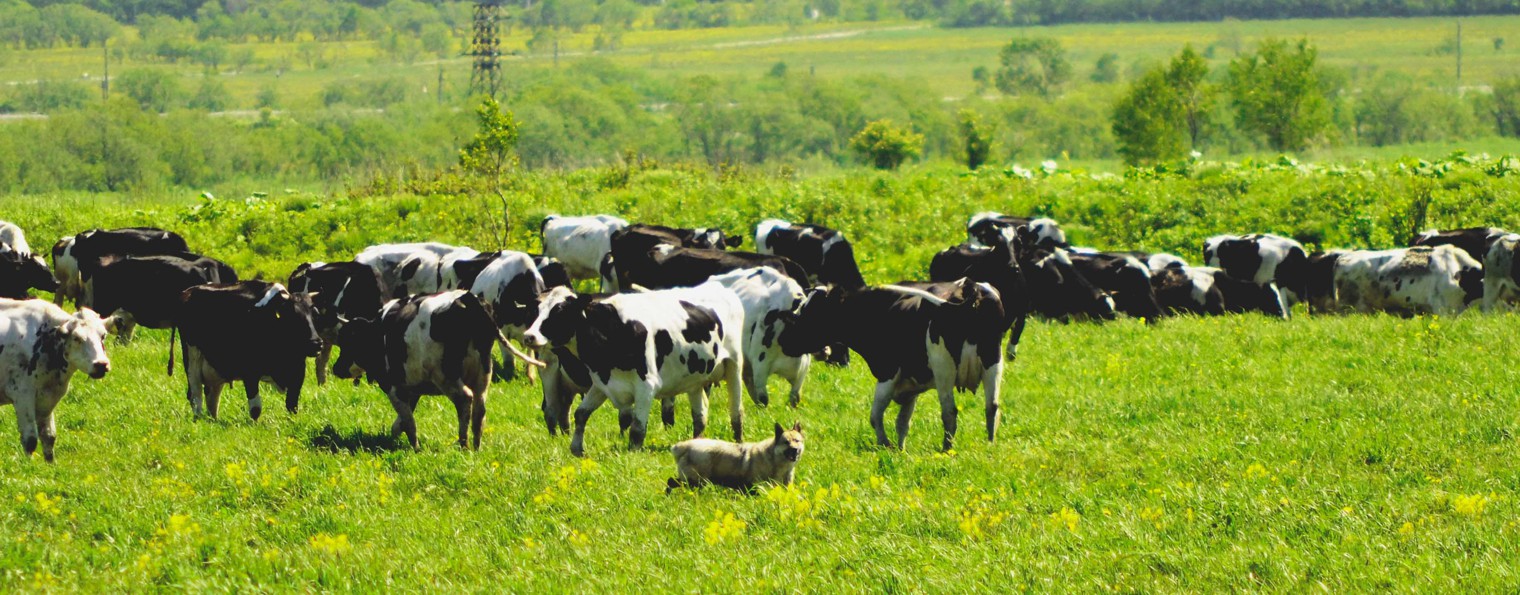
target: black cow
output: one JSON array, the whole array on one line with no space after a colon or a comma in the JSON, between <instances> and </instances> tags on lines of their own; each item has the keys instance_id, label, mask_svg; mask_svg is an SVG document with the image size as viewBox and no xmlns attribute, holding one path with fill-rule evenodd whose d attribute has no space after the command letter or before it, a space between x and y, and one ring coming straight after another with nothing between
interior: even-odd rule
<instances>
[{"instance_id":1,"label":"black cow","mask_svg":"<svg viewBox=\"0 0 1520 595\"><path fill-rule=\"evenodd\" d=\"M1288 307L1275 283L1261 285L1237 279L1216 268L1210 267L1193 267L1207 272L1213 276L1214 286L1219 290L1224 302L1224 312L1229 313L1258 313L1277 318L1286 318L1288 314Z\"/></svg>"},{"instance_id":2,"label":"black cow","mask_svg":"<svg viewBox=\"0 0 1520 595\"><path fill-rule=\"evenodd\" d=\"M882 421L888 403L896 402L900 407L896 425L899 450L903 447L917 396L931 388L938 392L944 429L942 449L952 449L957 422L956 390L973 390L979 385L984 393L988 440L995 438L1000 408L1000 382L1003 365L1002 341L1005 315L996 291L990 285L963 280L926 291L892 286L848 290L823 286L810 291L795 321L777 339L787 355L808 354L836 341L844 344L864 358L877 382L870 419L879 445L890 446Z\"/></svg>"},{"instance_id":3,"label":"black cow","mask_svg":"<svg viewBox=\"0 0 1520 595\"><path fill-rule=\"evenodd\" d=\"M1150 270L1146 264L1130 255L1097 252L1089 253L1076 252L1069 255L1073 266L1091 283L1108 294L1114 301L1115 309L1132 317L1142 318L1149 322L1154 322L1164 314L1152 287Z\"/></svg>"},{"instance_id":4,"label":"black cow","mask_svg":"<svg viewBox=\"0 0 1520 595\"><path fill-rule=\"evenodd\" d=\"M843 288L860 288L866 284L859 270L851 244L842 232L825 227L807 224L796 224L777 219L770 219L760 223L756 230L755 245L758 253L783 256L792 260L802 267L817 284L827 284Z\"/></svg>"},{"instance_id":5,"label":"black cow","mask_svg":"<svg viewBox=\"0 0 1520 595\"><path fill-rule=\"evenodd\" d=\"M599 266L605 290L616 291L620 288L629 287L628 277L644 274L644 267L650 266L650 252L660 245L721 251L728 247L737 247L742 238L727 236L718 230L702 228L698 229L686 229L644 224L633 224L612 232L610 238L610 249Z\"/></svg>"},{"instance_id":6,"label":"black cow","mask_svg":"<svg viewBox=\"0 0 1520 595\"><path fill-rule=\"evenodd\" d=\"M108 317L108 326L114 329L123 343L131 341L136 325L157 329L173 327L182 307L182 294L187 288L208 283L233 283L239 280L234 268L218 260L196 254L182 252L170 255L129 256L108 261L94 273L86 285L88 297L82 305Z\"/></svg>"},{"instance_id":7,"label":"black cow","mask_svg":"<svg viewBox=\"0 0 1520 595\"><path fill-rule=\"evenodd\" d=\"M0 252L0 298L25 299L29 298L29 290L34 288L46 291L56 291L60 285L41 258L27 253L7 249Z\"/></svg>"},{"instance_id":8,"label":"black cow","mask_svg":"<svg viewBox=\"0 0 1520 595\"><path fill-rule=\"evenodd\" d=\"M82 282L87 283L94 273L110 261L128 256L141 256L188 253L189 249L183 237L175 233L152 227L130 227L110 230L95 229L76 234L71 245L64 247L64 257L72 259L76 263Z\"/></svg>"},{"instance_id":9,"label":"black cow","mask_svg":"<svg viewBox=\"0 0 1520 595\"><path fill-rule=\"evenodd\" d=\"M989 247L996 244L1000 235L1006 230L1025 228L1033 235L1032 244L1046 249L1069 248L1064 232L1054 219L1010 216L994 212L981 212L974 215L968 220L967 227L968 241L977 245Z\"/></svg>"},{"instance_id":10,"label":"black cow","mask_svg":"<svg viewBox=\"0 0 1520 595\"><path fill-rule=\"evenodd\" d=\"M1484 263L1488 253L1494 242L1508 233L1505 229L1490 227L1477 227L1448 230L1431 230L1420 233L1411 239L1409 246L1424 246L1453 245L1465 251L1475 260Z\"/></svg>"},{"instance_id":11,"label":"black cow","mask_svg":"<svg viewBox=\"0 0 1520 595\"><path fill-rule=\"evenodd\" d=\"M712 276L736 270L758 267L769 267L786 275L805 287L809 285L807 273L798 264L783 256L658 245L642 256L632 256L625 260L613 252L604 264L604 269L610 269L611 275L604 274L604 284L616 279L614 287L627 291L636 285L648 289L657 289L697 286L707 281Z\"/></svg>"},{"instance_id":12,"label":"black cow","mask_svg":"<svg viewBox=\"0 0 1520 595\"><path fill-rule=\"evenodd\" d=\"M504 349L534 365L543 365L510 346L501 335L489 307L468 291L455 290L434 294L413 296L388 302L375 317L349 320L339 331L339 355L332 372L340 378L357 378L361 372L386 392L397 415L392 427L393 437L404 432L413 448L418 446L414 411L422 394L442 394L448 396L457 410L459 447L479 448L493 364L491 354L493 344L500 342Z\"/></svg>"},{"instance_id":13,"label":"black cow","mask_svg":"<svg viewBox=\"0 0 1520 595\"><path fill-rule=\"evenodd\" d=\"M293 415L297 410L306 368L305 359L318 353L321 343L313 322L311 301L307 294L292 294L284 286L260 281L244 281L239 283L198 285L185 290L182 295L183 305L176 323L180 333L187 384L187 397L196 417L202 414L202 393L205 397L206 411L212 418L217 417L220 393L224 386L234 381L242 381L249 401L249 415L256 420L263 410L258 383L267 378L285 393L285 408Z\"/></svg>"},{"instance_id":14,"label":"black cow","mask_svg":"<svg viewBox=\"0 0 1520 595\"><path fill-rule=\"evenodd\" d=\"M1015 238L1018 231L1011 228L1003 228L990 249L976 249L968 245L950 248L935 255L930 264L930 280L937 282L949 282L964 278L989 284L998 291L1005 316L1003 331L1008 332L1006 354L1011 360L1016 354L1016 349L1027 321L1031 304L1029 287L1018 259L1020 244Z\"/></svg>"},{"instance_id":15,"label":"black cow","mask_svg":"<svg viewBox=\"0 0 1520 595\"><path fill-rule=\"evenodd\" d=\"M325 384L333 345L337 342L341 320L374 315L383 305L385 300L378 273L370 266L352 261L328 263L303 263L289 276L287 283L291 291L308 294L311 299L315 326L322 343L316 356L315 367L318 384Z\"/></svg>"},{"instance_id":16,"label":"black cow","mask_svg":"<svg viewBox=\"0 0 1520 595\"><path fill-rule=\"evenodd\" d=\"M1167 266L1153 272L1150 278L1150 282L1159 305L1171 314L1218 315L1225 313L1224 293L1216 286L1214 272L1196 267L1178 266Z\"/></svg>"}]
</instances>

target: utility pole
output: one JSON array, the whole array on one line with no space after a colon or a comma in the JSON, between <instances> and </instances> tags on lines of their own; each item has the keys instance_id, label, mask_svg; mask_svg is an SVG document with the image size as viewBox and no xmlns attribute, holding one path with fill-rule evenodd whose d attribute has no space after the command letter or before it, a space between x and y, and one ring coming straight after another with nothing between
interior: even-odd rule
<instances>
[{"instance_id":1,"label":"utility pole","mask_svg":"<svg viewBox=\"0 0 1520 595\"><path fill-rule=\"evenodd\" d=\"M103 103L108 100L109 86L109 63L108 40L102 40L103 76L101 84L102 98Z\"/></svg>"},{"instance_id":2,"label":"utility pole","mask_svg":"<svg viewBox=\"0 0 1520 595\"><path fill-rule=\"evenodd\" d=\"M1457 90L1459 97L1462 93L1462 68L1463 64L1462 33L1462 22L1458 18L1456 32L1456 76Z\"/></svg>"},{"instance_id":3,"label":"utility pole","mask_svg":"<svg viewBox=\"0 0 1520 595\"><path fill-rule=\"evenodd\" d=\"M501 18L500 13L500 0L477 0L474 6L473 31L469 54L474 58L470 87L471 93L484 93L494 97L498 94L501 82L500 69L500 41L498 33L498 22Z\"/></svg>"},{"instance_id":4,"label":"utility pole","mask_svg":"<svg viewBox=\"0 0 1520 595\"><path fill-rule=\"evenodd\" d=\"M440 104L444 103L444 66L440 63L438 70L437 95L437 100Z\"/></svg>"}]
</instances>

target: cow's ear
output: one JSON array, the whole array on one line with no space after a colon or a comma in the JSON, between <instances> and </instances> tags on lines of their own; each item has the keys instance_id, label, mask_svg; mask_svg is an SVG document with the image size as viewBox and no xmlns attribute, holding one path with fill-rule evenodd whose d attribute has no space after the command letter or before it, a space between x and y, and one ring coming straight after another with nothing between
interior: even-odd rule
<instances>
[{"instance_id":1,"label":"cow's ear","mask_svg":"<svg viewBox=\"0 0 1520 595\"><path fill-rule=\"evenodd\" d=\"M784 434L784 430L782 426L777 422L774 426L774 435L777 440L781 440Z\"/></svg>"},{"instance_id":2,"label":"cow's ear","mask_svg":"<svg viewBox=\"0 0 1520 595\"><path fill-rule=\"evenodd\" d=\"M726 238L724 243L731 248L736 248L742 245L743 237L735 235L733 236L729 236Z\"/></svg>"}]
</instances>

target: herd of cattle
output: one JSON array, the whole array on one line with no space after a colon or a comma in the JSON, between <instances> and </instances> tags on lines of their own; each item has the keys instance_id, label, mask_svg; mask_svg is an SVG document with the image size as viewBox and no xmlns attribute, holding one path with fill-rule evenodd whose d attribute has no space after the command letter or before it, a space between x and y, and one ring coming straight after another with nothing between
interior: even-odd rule
<instances>
[{"instance_id":1,"label":"herd of cattle","mask_svg":"<svg viewBox=\"0 0 1520 595\"><path fill-rule=\"evenodd\" d=\"M855 351L876 379L870 418L879 445L890 445L883 419L889 404L897 403L896 446L902 448L917 396L931 389L940 397L944 449L951 448L957 425L956 390L982 390L988 440L998 431L1002 366L1013 357L1029 315L1065 321L1129 316L1154 321L1178 313L1207 315L1254 311L1285 319L1296 301L1317 313L1340 311L1455 314L1481 298L1486 310L1520 301L1520 237L1492 227L1421 233L1408 249L1308 252L1295 240L1269 234L1221 235L1206 240L1201 267L1167 253L1105 252L1070 246L1057 221L978 213L967 224L967 240L934 256L927 281L871 286L861 277L849 239L838 230L772 219L757 225L753 252L734 251L743 240L716 230L633 224L613 216L547 217L540 226L544 253L485 252L437 243L386 244L367 248L346 262L302 264L282 283L240 279L230 265L192 252L182 236L155 228L92 230L61 239L52 249L53 267L31 251L19 226L0 225L0 404L14 403L24 450L31 455L40 442L50 462L56 436L52 413L75 371L102 378L111 367L102 342L109 331L128 341L135 326L171 329L169 372L173 374L176 334L192 412L217 416L221 390L234 381L243 383L254 420L261 414L260 382L268 381L285 394L286 410L296 412L309 358L316 357L316 376L372 381L386 393L397 415L391 431L417 445L413 411L421 395L444 394L456 405L459 445L478 448L497 345L541 375L543 421L550 433L570 432L574 399L572 452L580 456L587 419L610 399L633 449L642 446L654 401L660 400L663 424L674 424L674 398L688 395L695 436L706 432L708 388L725 384L733 439L743 440L743 390L760 406L768 405L767 381L773 373L790 382L789 404L796 406L814 356L842 366ZM576 293L576 281L600 282L601 293ZM54 303L27 299L32 288L54 292ZM60 308L67 298L78 308L72 315Z\"/></svg>"}]
</instances>

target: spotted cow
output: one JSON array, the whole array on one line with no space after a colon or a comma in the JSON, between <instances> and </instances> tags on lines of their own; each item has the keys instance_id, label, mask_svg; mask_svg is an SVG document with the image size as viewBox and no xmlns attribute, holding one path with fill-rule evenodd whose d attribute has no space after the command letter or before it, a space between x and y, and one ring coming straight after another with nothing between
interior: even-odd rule
<instances>
[{"instance_id":1,"label":"spotted cow","mask_svg":"<svg viewBox=\"0 0 1520 595\"><path fill-rule=\"evenodd\" d=\"M337 341L342 320L374 315L383 305L386 300L378 275L370 266L351 261L327 263L303 263L287 279L287 287L294 292L307 294L312 304L314 326L322 343L315 357L315 374L319 385L326 383L332 350Z\"/></svg>"},{"instance_id":2,"label":"spotted cow","mask_svg":"<svg viewBox=\"0 0 1520 595\"><path fill-rule=\"evenodd\" d=\"M856 288L865 286L865 282L859 270L851 244L842 232L822 226L806 224L797 224L778 219L767 219L756 227L755 244L757 253L783 256L795 262L806 271L811 281L817 284L827 284L844 288Z\"/></svg>"},{"instance_id":3,"label":"spotted cow","mask_svg":"<svg viewBox=\"0 0 1520 595\"><path fill-rule=\"evenodd\" d=\"M306 370L305 359L318 353L321 343L313 322L311 300L307 294L289 292L282 284L257 281L242 281L237 283L208 284L191 287L182 293L182 306L175 324L180 332L184 369L187 379L187 398L195 416L218 416L220 391L229 383L240 381L244 384L251 418L257 420L263 410L258 384L266 378L285 393L285 408L293 415L297 410Z\"/></svg>"},{"instance_id":4,"label":"spotted cow","mask_svg":"<svg viewBox=\"0 0 1520 595\"><path fill-rule=\"evenodd\" d=\"M1384 312L1408 316L1420 314L1456 315L1484 295L1483 266L1460 248L1450 245L1440 245L1373 251L1346 251L1335 262L1334 283L1339 307L1365 313Z\"/></svg>"},{"instance_id":5,"label":"spotted cow","mask_svg":"<svg viewBox=\"0 0 1520 595\"><path fill-rule=\"evenodd\" d=\"M611 215L600 215L573 217L550 215L541 222L540 229L544 254L560 261L572 279L598 278L603 260L611 251L613 233L629 226L627 221Z\"/></svg>"},{"instance_id":6,"label":"spotted cow","mask_svg":"<svg viewBox=\"0 0 1520 595\"><path fill-rule=\"evenodd\" d=\"M45 301L0 299L0 380L0 405L14 405L23 450L28 457L35 452L40 440L45 460L52 463L57 435L54 414L55 408L68 391L74 372L83 372L93 379L104 378L111 365L103 345L106 329L100 317L88 308L71 314Z\"/></svg>"}]
</instances>

